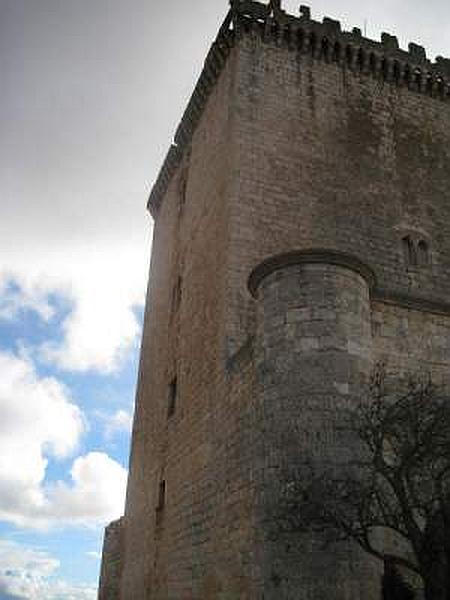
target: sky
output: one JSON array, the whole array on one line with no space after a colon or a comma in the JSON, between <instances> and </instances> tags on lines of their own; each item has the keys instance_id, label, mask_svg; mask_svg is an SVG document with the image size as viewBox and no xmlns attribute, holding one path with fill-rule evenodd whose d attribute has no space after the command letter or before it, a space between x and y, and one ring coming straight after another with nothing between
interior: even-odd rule
<instances>
[{"instance_id":1,"label":"sky","mask_svg":"<svg viewBox=\"0 0 450 600\"><path fill-rule=\"evenodd\" d=\"M189 4L174 0L0 0L0 579L0 600L95 600L104 525L123 513L137 364L151 244L152 222L144 206L209 47L227 10L227 0L198 0ZM313 18L339 17L348 30L357 25L377 40L382 30L397 34L404 48L410 40L425 45L431 58L439 54L450 57L450 5L447 0L379 0L370 3L353 0L319 0L311 4ZM285 0L283 7L297 14L298 3Z\"/></svg>"}]
</instances>

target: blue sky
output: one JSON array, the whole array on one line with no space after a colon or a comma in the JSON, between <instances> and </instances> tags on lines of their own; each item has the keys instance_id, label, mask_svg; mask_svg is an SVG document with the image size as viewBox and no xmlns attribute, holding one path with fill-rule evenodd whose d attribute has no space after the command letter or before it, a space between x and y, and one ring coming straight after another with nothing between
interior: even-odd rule
<instances>
[{"instance_id":1,"label":"blue sky","mask_svg":"<svg viewBox=\"0 0 450 600\"><path fill-rule=\"evenodd\" d=\"M226 0L197 0L193 3L132 0L0 0L0 78L2 85L0 117L0 600L91 600L95 599L104 524L123 513L136 374L151 246L152 222L145 209L146 201L207 52L229 5ZM447 0L381 0L372 4L353 0L319 0L311 5L313 18L338 17L348 29L358 25L376 40L384 30L398 35L403 48L410 40L427 46L430 55L450 56L450 6ZM283 7L297 13L298 3L286 0Z\"/></svg>"},{"instance_id":2,"label":"blue sky","mask_svg":"<svg viewBox=\"0 0 450 600\"><path fill-rule=\"evenodd\" d=\"M15 360L33 363L36 381L52 377L66 387L70 401L75 403L83 413L86 424L84 432L79 438L75 454L56 459L50 456L41 486L45 487L51 482L64 482L70 488L73 484L69 474L75 456L87 456L94 452L105 454L119 465L126 466L128 459L131 416L134 396L139 345L138 335L130 346L120 365L111 373L103 373L93 370L86 372L72 372L60 369L41 357L36 349L49 341L59 344L63 343L62 325L72 309L63 296L52 294L47 299L55 309L53 317L46 322L33 310L21 308L14 319L0 318L0 355L7 354ZM43 524L38 531L28 525L14 524L14 517L0 522L0 540L14 545L18 549L32 549L37 556L56 558L61 565L52 572L47 582L53 578L66 583L61 598L65 598L72 594L76 597L94 597L97 584L104 523L109 519L120 516L121 510L116 514L106 506L103 515L101 507L94 519L90 521L88 514L82 516L80 523L74 526L70 523L70 502L66 514L53 519L51 514L44 518L49 522ZM13 568L4 565L3 577L10 583L5 588L15 590L16 575L4 575ZM107 493L118 495L122 504L124 488L113 486L107 488ZM134 312L140 330L142 323L142 309L135 307ZM42 577L36 573L38 590L41 585ZM2 597L2 580L0 576L0 600ZM14 383L19 386L22 380L19 376ZM48 456L46 449L42 448L43 455ZM0 541L0 561L2 556L2 547ZM46 590L50 598L53 591Z\"/></svg>"}]
</instances>

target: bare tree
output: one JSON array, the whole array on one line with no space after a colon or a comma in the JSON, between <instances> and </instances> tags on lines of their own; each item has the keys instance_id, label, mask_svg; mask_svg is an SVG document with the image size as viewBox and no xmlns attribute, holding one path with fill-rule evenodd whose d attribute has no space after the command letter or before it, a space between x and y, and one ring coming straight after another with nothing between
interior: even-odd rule
<instances>
[{"instance_id":1,"label":"bare tree","mask_svg":"<svg viewBox=\"0 0 450 600\"><path fill-rule=\"evenodd\" d=\"M360 453L353 463L333 472L322 472L310 465L300 473L286 478L282 502L275 517L277 531L285 533L313 531L318 532L330 541L353 540L365 551L385 563L385 580L390 574L408 571L422 580L426 600L450 600L450 397L440 393L431 383L410 384L406 393L399 395L388 394L385 389L385 379L379 372L374 378L367 398L349 415L348 426L360 446Z\"/></svg>"}]
</instances>

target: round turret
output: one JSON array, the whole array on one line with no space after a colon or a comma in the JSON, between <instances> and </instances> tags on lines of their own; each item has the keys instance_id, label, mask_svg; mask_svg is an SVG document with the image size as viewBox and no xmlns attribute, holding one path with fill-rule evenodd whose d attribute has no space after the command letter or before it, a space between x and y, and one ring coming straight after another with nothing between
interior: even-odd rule
<instances>
[{"instance_id":1,"label":"round turret","mask_svg":"<svg viewBox=\"0 0 450 600\"><path fill-rule=\"evenodd\" d=\"M255 397L255 426L260 432L255 472L259 478L258 511L263 535L271 535L284 485L292 477L302 477L302 469L336 469L351 462L354 448L345 425L347 410L354 403L360 402L372 369L372 355L370 311L370 290L374 283L372 271L358 260L348 255L320 250L285 254L265 261L254 270L249 281L250 290L257 299L257 331L255 343L256 392ZM311 590L311 598L322 598L332 587L340 600L377 598L372 577L360 577L368 567L356 547L345 544L338 545L333 552L324 551L323 540L307 536L303 539L294 539L290 536L277 536L275 530L274 541L262 547L261 563L265 573L276 572L272 582L264 581L264 589L269 591L268 598L287 597L297 589ZM354 578L351 574L352 568L359 574Z\"/></svg>"}]
</instances>

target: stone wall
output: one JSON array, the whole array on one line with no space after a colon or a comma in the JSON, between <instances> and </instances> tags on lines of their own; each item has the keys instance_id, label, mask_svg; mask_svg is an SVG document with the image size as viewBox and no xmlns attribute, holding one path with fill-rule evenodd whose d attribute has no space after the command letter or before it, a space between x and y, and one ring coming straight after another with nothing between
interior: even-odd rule
<instances>
[{"instance_id":1,"label":"stone wall","mask_svg":"<svg viewBox=\"0 0 450 600\"><path fill-rule=\"evenodd\" d=\"M228 230L227 188L230 177L230 140L233 100L234 62L231 58L209 99L189 150L170 183L155 223L151 273L146 311L126 511L125 564L122 585L123 598L133 600L153 599L216 598L221 579L220 565L234 560L235 556L224 559L224 553L230 553L230 536L223 534L218 523L224 483L221 478L224 474L214 461L219 447L229 441L224 436L226 424L219 415L226 402L226 373L223 367L224 312L226 253ZM161 498L163 481L165 498Z\"/></svg>"},{"instance_id":2,"label":"stone wall","mask_svg":"<svg viewBox=\"0 0 450 600\"><path fill-rule=\"evenodd\" d=\"M103 549L99 591L99 600L120 600L120 590L123 565L123 518L110 524L105 531Z\"/></svg>"},{"instance_id":3,"label":"stone wall","mask_svg":"<svg viewBox=\"0 0 450 600\"><path fill-rule=\"evenodd\" d=\"M401 53L393 38L384 37L382 45L362 39L361 33L343 34L335 22L315 23L304 8L300 20L284 14L276 3L235 2L220 32L150 200L155 226L151 272L146 310L123 540L121 600L261 600L290 598L352 600L376 600L380 570L348 545L324 551L320 539L300 539L301 552L288 552L289 539L273 543L268 537L271 511L277 502L282 470L300 464L306 453L331 466L344 462L353 450L340 428L341 409L356 401L375 363L384 362L391 373L405 377L421 368L448 385L450 356L450 206L450 106L445 79L439 79L438 64L431 65L417 47ZM422 66L422 83L407 81L407 62ZM367 51L362 65L356 59L361 47ZM401 66L403 76L395 78L395 59ZM432 84L429 90L424 70L429 70ZM317 41L326 32L327 48Z\"/></svg>"},{"instance_id":4,"label":"stone wall","mask_svg":"<svg viewBox=\"0 0 450 600\"><path fill-rule=\"evenodd\" d=\"M325 598L333 591L333 598L360 598L378 600L378 586L374 584L375 571L372 564L364 561L355 546L343 544L324 550L324 540L303 536L293 541L290 536L277 536L273 542L270 537L271 519L277 513L281 487L290 476L301 477L312 462L318 470L348 465L353 459L354 449L345 426L348 409L360 399L360 394L372 371L372 339L370 317L370 296L371 274L363 265L357 272L358 262L351 269L345 256L333 255L334 263L324 254L297 254L295 265L292 255L280 257L273 264L273 272L265 266L264 277L256 290L258 310L255 350L255 366L258 396L255 409L255 427L262 432L261 443L254 448L255 484L260 489L259 502L255 507L260 519L261 598L294 598L301 589L302 599Z\"/></svg>"},{"instance_id":5,"label":"stone wall","mask_svg":"<svg viewBox=\"0 0 450 600\"><path fill-rule=\"evenodd\" d=\"M351 403L362 394L362 378L379 362L385 363L391 376L405 378L420 371L431 371L436 381L449 383L449 267L450 262L448 189L450 176L450 105L350 67L344 60L340 64L288 49L283 43L266 41L255 27L242 36L239 47L236 135L239 142L235 158L240 180L231 199L230 269L232 284L228 288L228 350L233 353L255 336L256 354L261 359L262 330L260 305L266 302L265 279L255 301L243 293L250 272L257 265L274 263L283 285L272 292L272 365L255 363L258 396L266 440L254 461L265 466L253 481L264 480L261 505L276 506L278 473L284 462L301 465L303 445L308 446L308 455L320 451L328 457L330 467L341 462L344 445L339 437L339 400L331 417L329 405L336 397ZM276 546L268 542L267 514L260 517L260 536L255 542L263 568L255 580L255 598L294 598L301 589L302 597L319 599L332 594L337 600L377 597L379 578L375 567L344 546L321 551L321 539L304 541L303 554L283 552L283 539ZM289 253L293 260L313 251L322 256L326 269L332 269L336 253L355 258L373 270L370 310L366 309L366 328L358 341L344 339L336 309L321 312L329 293L338 303L341 296L351 295L350 281L331 282L324 273L314 286L302 268L295 285L276 259ZM365 367L346 364L342 357L367 347ZM350 324L357 318L358 310L349 297L343 314ZM294 452L284 443L289 434L298 437ZM425 257L419 257L419 246L424 247ZM285 303L291 298L292 307L286 310ZM289 322L296 313L298 323ZM310 293L309 304L303 298ZM299 411L296 419L292 407Z\"/></svg>"},{"instance_id":6,"label":"stone wall","mask_svg":"<svg viewBox=\"0 0 450 600\"><path fill-rule=\"evenodd\" d=\"M231 204L233 270L240 278L230 291L230 310L235 316L234 344L237 348L247 337L246 324L252 321L253 302L241 295L250 271L264 259L287 251L314 248L337 250L357 256L372 267L377 277L376 295L405 296L447 303L450 290L450 205L448 199L450 152L450 105L351 69L344 63L339 65L263 41L257 32L244 35L239 45L238 82L236 136L239 141L236 162L239 167L239 184ZM417 243L422 240L428 245L428 256L423 265L407 265L402 241L409 236Z\"/></svg>"}]
</instances>

